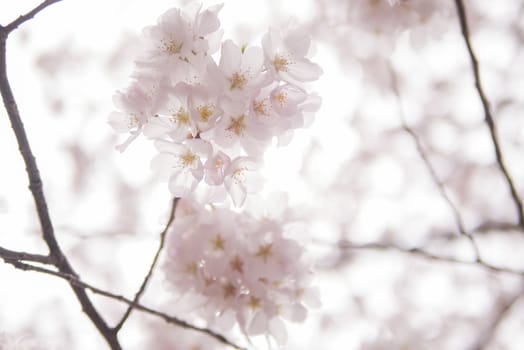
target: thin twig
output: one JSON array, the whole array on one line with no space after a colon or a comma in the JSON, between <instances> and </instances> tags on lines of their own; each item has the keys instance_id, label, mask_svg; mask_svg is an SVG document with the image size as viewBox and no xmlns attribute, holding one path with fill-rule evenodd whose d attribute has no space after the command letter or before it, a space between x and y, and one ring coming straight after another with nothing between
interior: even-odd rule
<instances>
[{"instance_id":1,"label":"thin twig","mask_svg":"<svg viewBox=\"0 0 524 350\"><path fill-rule=\"evenodd\" d=\"M121 295L116 294L106 291L80 280L78 276L65 273L59 271L55 271L42 267L16 261L8 261L8 263L19 269L26 271L34 271L58 277L67 281L71 284L83 289L91 290L94 293L126 304L140 311L162 318L165 322L179 326L183 328L193 330L207 335L212 337L218 341L224 344L239 350L247 350L247 349L236 344L229 340L224 336L210 329L203 327L198 327L178 318L142 305Z\"/></svg>"},{"instance_id":2,"label":"thin twig","mask_svg":"<svg viewBox=\"0 0 524 350\"><path fill-rule=\"evenodd\" d=\"M3 28L5 35L7 35L11 32L16 29L22 24L27 21L31 19L37 14L44 9L49 6L62 0L47 0L45 1L44 1L39 5L27 13L18 17L18 18L10 23L4 27Z\"/></svg>"},{"instance_id":3,"label":"thin twig","mask_svg":"<svg viewBox=\"0 0 524 350\"><path fill-rule=\"evenodd\" d=\"M68 275L77 275L57 242L44 193L43 186L36 160L32 152L18 108L7 75L6 41L10 32L48 6L59 0L49 0L42 3L31 11L4 27L0 27L0 92L13 130L18 144L19 149L25 164L29 182L29 187L34 200L43 237L49 250L49 254L59 271ZM84 312L90 319L111 348L115 350L121 349L116 333L110 328L89 299L84 288L74 284L70 284ZM7 261L13 263L21 263L16 261Z\"/></svg>"},{"instance_id":4,"label":"thin twig","mask_svg":"<svg viewBox=\"0 0 524 350\"><path fill-rule=\"evenodd\" d=\"M508 316L515 304L523 297L524 293L524 289L521 288L517 293L507 300L503 301L501 306L497 311L494 318L491 321L487 329L484 331L482 333L479 340L473 348L475 350L482 350L487 349L495 336L499 328L503 322Z\"/></svg>"},{"instance_id":5,"label":"thin twig","mask_svg":"<svg viewBox=\"0 0 524 350\"><path fill-rule=\"evenodd\" d=\"M524 278L524 270L519 270L503 267L494 266L484 261L472 260L470 261L458 259L453 257L449 257L437 255L420 248L404 248L400 246L392 244L376 243L357 244L347 241L341 241L338 245L340 249L347 250L365 250L388 251L393 251L439 262L476 266L493 272L502 273L506 273L519 276Z\"/></svg>"},{"instance_id":6,"label":"thin twig","mask_svg":"<svg viewBox=\"0 0 524 350\"><path fill-rule=\"evenodd\" d=\"M349 241L343 241L339 242L338 247L343 250L366 250L391 251L416 256L422 258L439 262L475 266L494 272L500 272L524 277L524 270L518 270L505 267L495 266L488 263L482 260L481 261L475 260L463 260L452 257L438 255L429 252L421 248L404 248L395 244L383 243L369 243L361 244L349 242Z\"/></svg>"},{"instance_id":7,"label":"thin twig","mask_svg":"<svg viewBox=\"0 0 524 350\"><path fill-rule=\"evenodd\" d=\"M165 239L167 231L174 219L176 207L179 199L175 197L172 202L171 208L168 220L165 227L160 236L160 240L158 248L148 271L140 287L133 300L134 304L130 304L128 308L122 317L122 318L114 328L115 333L119 331L130 315L134 307L133 305L139 302L139 300L145 289L152 275L158 261L161 252L164 246Z\"/></svg>"},{"instance_id":8,"label":"thin twig","mask_svg":"<svg viewBox=\"0 0 524 350\"><path fill-rule=\"evenodd\" d=\"M459 20L462 34L467 48L470 59L475 82L475 86L483 107L484 113L484 120L488 127L496 156L497 163L508 185L512 198L517 210L518 220L519 226L524 227L524 209L522 201L515 186L511 176L506 166L498 138L497 133L496 125L490 109L489 102L483 88L480 76L479 64L471 44L465 8L462 0L455 0Z\"/></svg>"},{"instance_id":9,"label":"thin twig","mask_svg":"<svg viewBox=\"0 0 524 350\"><path fill-rule=\"evenodd\" d=\"M14 251L0 247L0 257L5 261L9 260L28 261L35 262L43 264L52 265L54 264L54 259L47 255L34 254L23 252Z\"/></svg>"},{"instance_id":10,"label":"thin twig","mask_svg":"<svg viewBox=\"0 0 524 350\"><path fill-rule=\"evenodd\" d=\"M418 135L407 123L405 116L397 80L397 76L391 64L390 63L389 69L392 80L392 89L396 98L399 111L399 116L403 130L409 134L414 142L418 153L424 163L426 168L429 173L441 196L445 201L450 209L454 218L457 227L460 234L466 237L470 243L475 256L476 261L481 262L482 260L478 246L473 236L467 232L460 213L457 207L453 202L447 192L444 185L438 176L435 169L427 156L421 141Z\"/></svg>"}]
</instances>

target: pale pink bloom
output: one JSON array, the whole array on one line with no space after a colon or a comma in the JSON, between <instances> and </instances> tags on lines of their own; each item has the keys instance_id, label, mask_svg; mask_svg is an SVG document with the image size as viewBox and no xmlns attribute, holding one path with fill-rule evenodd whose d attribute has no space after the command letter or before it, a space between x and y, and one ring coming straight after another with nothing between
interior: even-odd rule
<instances>
[{"instance_id":1,"label":"pale pink bloom","mask_svg":"<svg viewBox=\"0 0 524 350\"><path fill-rule=\"evenodd\" d=\"M276 136L280 145L285 144L290 141L294 129L301 128L310 124L311 118L318 109L320 105L320 101L314 94L310 94L303 90L293 85L285 83L281 85L267 87L261 90L260 95L253 99L250 110L252 116L270 130L270 136Z\"/></svg>"},{"instance_id":2,"label":"pale pink bloom","mask_svg":"<svg viewBox=\"0 0 524 350\"><path fill-rule=\"evenodd\" d=\"M232 161L224 171L224 183L226 188L232 199L235 206L240 207L244 202L248 193L252 193L260 190L261 184L261 176L256 172L260 167L260 163L255 158L249 157L238 157Z\"/></svg>"},{"instance_id":3,"label":"pale pink bloom","mask_svg":"<svg viewBox=\"0 0 524 350\"><path fill-rule=\"evenodd\" d=\"M162 79L158 81L150 78L142 77L141 79L135 80L132 83L125 91L116 93L113 97L113 102L119 111L111 113L108 118L108 122L117 132L127 132L132 135L121 145L116 148L122 151L139 135L142 130L144 125L156 115L167 98L167 84L166 80Z\"/></svg>"},{"instance_id":4,"label":"pale pink bloom","mask_svg":"<svg viewBox=\"0 0 524 350\"><path fill-rule=\"evenodd\" d=\"M226 101L221 104L223 109L223 114L214 129L202 136L203 138L212 139L218 145L227 149L240 145L248 155L254 156L258 156L262 154L269 141L272 136L267 126L257 121L249 112L248 105L243 101Z\"/></svg>"},{"instance_id":5,"label":"pale pink bloom","mask_svg":"<svg viewBox=\"0 0 524 350\"><path fill-rule=\"evenodd\" d=\"M203 177L203 165L202 161L206 159L211 155L212 147L208 142L198 139L191 139L186 141L182 144L159 140L154 143L160 153L156 155L152 161L152 168L160 173L161 176L168 177L168 183L171 193L176 197L185 197L194 190Z\"/></svg>"},{"instance_id":6,"label":"pale pink bloom","mask_svg":"<svg viewBox=\"0 0 524 350\"><path fill-rule=\"evenodd\" d=\"M196 14L190 16L194 19L192 24L193 38L195 42L194 47L195 52L205 55L211 55L220 49L220 40L222 36L222 30L220 30L220 22L218 18L218 13L224 5L222 4L212 6L201 12L202 6L200 3Z\"/></svg>"},{"instance_id":7,"label":"pale pink bloom","mask_svg":"<svg viewBox=\"0 0 524 350\"><path fill-rule=\"evenodd\" d=\"M290 24L287 28L280 30L276 28L270 28L261 41L265 57L266 65L272 74L282 80L295 84L316 80L321 76L322 70L318 65L310 61L307 56L310 46L310 38L304 34L303 29L292 27Z\"/></svg>"},{"instance_id":8,"label":"pale pink bloom","mask_svg":"<svg viewBox=\"0 0 524 350\"><path fill-rule=\"evenodd\" d=\"M195 137L197 134L197 128L192 118L188 103L188 97L191 92L191 87L184 83L179 83L170 93L164 106L159 110L159 114L154 118L150 119L148 124L144 126L143 132L146 137L153 138L163 138L169 136L174 142L181 142L186 139Z\"/></svg>"},{"instance_id":9,"label":"pale pink bloom","mask_svg":"<svg viewBox=\"0 0 524 350\"><path fill-rule=\"evenodd\" d=\"M187 71L192 69L190 62L190 58L194 56L191 51L193 48L193 34L191 26L191 20L180 11L177 7L169 10L159 17L157 24L152 26L146 27L143 31L147 47L145 57L136 62L139 69L155 72L159 75L168 73L175 81L187 75Z\"/></svg>"},{"instance_id":10,"label":"pale pink bloom","mask_svg":"<svg viewBox=\"0 0 524 350\"><path fill-rule=\"evenodd\" d=\"M205 172L205 180L207 184L214 185L219 185L223 184L224 180L224 175L226 170L231 162L230 158L226 154L221 151L218 151L217 154L207 160L204 166Z\"/></svg>"},{"instance_id":11,"label":"pale pink bloom","mask_svg":"<svg viewBox=\"0 0 524 350\"><path fill-rule=\"evenodd\" d=\"M166 74L175 82L180 80L190 81L204 72L212 53L217 50L221 34L218 30L220 25L217 15L222 6L217 5L203 11L199 8L193 13L187 14L176 8L169 10L159 18L157 24L144 29L144 34L148 48L145 57L137 61L138 69L153 72L161 76Z\"/></svg>"},{"instance_id":12,"label":"pale pink bloom","mask_svg":"<svg viewBox=\"0 0 524 350\"><path fill-rule=\"evenodd\" d=\"M211 128L215 127L217 120L222 114L222 110L219 106L218 99L220 95L220 90L213 84L208 84L207 86L199 85L193 88L191 95L189 97L189 106L193 123L196 125L198 132L210 130Z\"/></svg>"},{"instance_id":13,"label":"pale pink bloom","mask_svg":"<svg viewBox=\"0 0 524 350\"><path fill-rule=\"evenodd\" d=\"M258 47L248 47L243 49L238 46L231 40L227 40L222 44L220 61L218 66L213 63L209 64L208 69L209 75L219 86L223 93L233 99L238 99L243 100L257 94L259 89L269 83L268 77L262 73L264 61L264 57L262 49Z\"/></svg>"}]
</instances>

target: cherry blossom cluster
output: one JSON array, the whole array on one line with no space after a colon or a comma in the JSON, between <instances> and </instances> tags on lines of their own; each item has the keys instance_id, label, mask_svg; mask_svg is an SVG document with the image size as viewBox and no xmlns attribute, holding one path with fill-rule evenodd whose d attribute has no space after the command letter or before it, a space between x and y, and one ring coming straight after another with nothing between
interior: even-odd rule
<instances>
[{"instance_id":1,"label":"cherry blossom cluster","mask_svg":"<svg viewBox=\"0 0 524 350\"><path fill-rule=\"evenodd\" d=\"M319 78L322 72L319 66L309 60L310 39L297 28L291 25L281 29L271 27L263 37L261 46L238 45L231 40L221 41L222 33L217 15L222 6L218 5L207 9L197 8L184 12L177 8L169 10L158 19L158 23L144 30L144 53L138 60L131 85L114 95L114 102L118 109L109 116L109 123L118 131L131 134L126 142L120 146L121 151L140 134L154 141L158 154L152 161L153 168L165 177L174 196L184 197L193 192L200 183L230 194L235 206L241 206L249 192L258 188L257 181L250 182L259 166L266 147L275 139L281 144L288 142L294 129L305 126L319 106L319 97L307 91L306 84Z\"/></svg>"},{"instance_id":2,"label":"cherry blossom cluster","mask_svg":"<svg viewBox=\"0 0 524 350\"><path fill-rule=\"evenodd\" d=\"M304 227L293 222L288 210L276 210L272 213L257 216L246 212L241 215L227 208L208 205L203 206L189 199L182 199L177 207L176 219L167 240L167 260L164 267L167 281L180 293L196 300L192 302L198 315L224 328L237 324L246 335L271 334L279 344L285 343L287 336L284 320L300 322L306 318L308 312L305 306L316 307L319 303L316 289L310 286L311 276L309 260L304 256L302 246L290 237L299 230L302 237ZM281 204L287 202L280 197L278 201Z\"/></svg>"}]
</instances>

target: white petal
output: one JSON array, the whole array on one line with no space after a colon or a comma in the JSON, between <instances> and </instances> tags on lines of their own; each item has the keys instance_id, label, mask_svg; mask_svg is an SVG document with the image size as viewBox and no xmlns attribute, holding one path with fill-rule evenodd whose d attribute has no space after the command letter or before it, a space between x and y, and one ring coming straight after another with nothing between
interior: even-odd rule
<instances>
[{"instance_id":1,"label":"white petal","mask_svg":"<svg viewBox=\"0 0 524 350\"><path fill-rule=\"evenodd\" d=\"M275 339L280 346L284 345L287 341L287 331L284 322L278 317L276 317L269 321L269 331L270 333Z\"/></svg>"},{"instance_id":2,"label":"white petal","mask_svg":"<svg viewBox=\"0 0 524 350\"><path fill-rule=\"evenodd\" d=\"M128 132L130 129L129 124L127 120L128 119L127 114L126 114L119 112L112 112L108 117L108 122L111 127L117 131L122 132Z\"/></svg>"},{"instance_id":3,"label":"white petal","mask_svg":"<svg viewBox=\"0 0 524 350\"><path fill-rule=\"evenodd\" d=\"M169 181L169 188L172 194L176 197L184 197L194 190L199 181L193 176L192 172L185 170L179 172L172 175Z\"/></svg>"},{"instance_id":4,"label":"white petal","mask_svg":"<svg viewBox=\"0 0 524 350\"><path fill-rule=\"evenodd\" d=\"M222 45L221 56L219 66L223 73L227 76L231 75L234 72L239 69L241 61L241 51L239 47L231 40L226 40Z\"/></svg>"},{"instance_id":5,"label":"white petal","mask_svg":"<svg viewBox=\"0 0 524 350\"><path fill-rule=\"evenodd\" d=\"M267 320L263 312L258 312L253 318L248 329L248 334L253 335L263 334L263 333L267 332Z\"/></svg>"},{"instance_id":6,"label":"white petal","mask_svg":"<svg viewBox=\"0 0 524 350\"><path fill-rule=\"evenodd\" d=\"M242 59L242 71L249 71L251 74L255 74L259 72L264 62L264 55L263 50L259 47L248 47L244 52Z\"/></svg>"}]
</instances>

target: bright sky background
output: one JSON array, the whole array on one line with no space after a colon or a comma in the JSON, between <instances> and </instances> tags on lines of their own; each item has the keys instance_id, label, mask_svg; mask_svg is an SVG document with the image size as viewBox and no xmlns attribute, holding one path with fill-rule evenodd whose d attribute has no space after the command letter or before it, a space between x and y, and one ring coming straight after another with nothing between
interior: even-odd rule
<instances>
[{"instance_id":1,"label":"bright sky background","mask_svg":"<svg viewBox=\"0 0 524 350\"><path fill-rule=\"evenodd\" d=\"M121 155L112 147L122 141L106 123L107 115L113 110L112 93L126 86L142 28L155 22L158 16L181 1L63 1L50 7L14 33L8 41L8 74L40 168L58 237L86 280L131 295L140 281L154 251L169 198L165 184L154 181L148 164L155 151L150 143L139 139ZM374 91L362 79L363 74L349 56L340 60L344 47L318 40L314 46L314 60L321 64L325 74L311 87L322 96L322 106L312 127L297 132L289 147L268 149L265 163L266 191L287 191L293 205L306 207L312 212L310 227L314 239L328 244L311 245L311 253L327 266L343 254L332 246L340 239L340 229L355 242L371 242L386 237L409 247L424 243L431 232L454 230L449 208L439 197L409 138L399 130L398 110L393 95ZM439 335L417 327L417 323L445 330L446 317L480 319L492 312L494 298L504 298L520 287L522 280L511 276L493 276L477 269L430 264L408 260L394 253L353 255L352 262L337 269L324 269L317 277L324 304L304 325L292 325L289 349L307 349L322 343L322 349L400 349L405 335L407 348L417 348L415 334L431 341ZM453 191L453 198L460 202L469 228L479 222L479 209L488 211L488 218L513 219L501 182L482 169L493 161L492 149L481 121L481 109L466 70L464 46L451 25L441 38L421 52L413 52L404 42L392 56L399 74L406 77L403 106L409 122L417 125L437 151L432 158L443 177L456 171L455 163L448 163L442 153L478 166L478 176L464 182L463 189L478 181L475 199L490 203L477 207ZM0 333L33 332L43 338L57 336L51 321L55 306L67 323L74 338L83 333L88 341L75 344L79 350L104 347L64 283L45 276L17 271L0 263ZM4 165L0 173L0 245L14 250L45 251L39 237L25 172L3 108L0 112L0 159ZM292 17L305 24L315 15L314 1L227 0L219 16L227 37L257 45L269 25L278 25ZM515 78L505 80L496 74L518 55L519 46L503 31L487 27L475 36L479 57L487 62L488 93L497 101L522 93L523 69L515 67ZM510 167L521 190L524 185L523 156L524 122L512 119L501 111L501 132L521 142L508 143L508 153ZM488 259L515 267L524 266L522 255L507 252L524 243L520 237L502 238L488 235L480 241ZM39 1L5 1L0 4L0 24L4 24L35 6ZM515 8L509 0L498 6L485 5L494 23L509 16ZM440 349L458 349L476 333L461 323L463 338L450 336ZM427 87L431 79L451 82L452 87L445 100L431 101L440 93ZM123 337L131 349L139 348L139 339L134 338L143 325L133 320ZM522 329L511 324L500 332L513 342L508 349L524 342ZM468 245L451 241L444 252L470 258ZM447 116L424 130L422 120L436 110ZM123 308L103 299L95 299L116 319ZM395 340L396 347L364 344L378 337ZM87 157L88 168L78 167L80 156ZM409 327L395 319L406 312ZM39 326L37 330L24 329L31 319ZM456 123L451 123L447 113L460 115ZM76 182L83 190L73 195ZM124 272L115 277L110 268ZM468 127L463 135L457 124ZM401 276L417 276L405 281ZM204 6L217 3L204 0Z\"/></svg>"}]
</instances>

